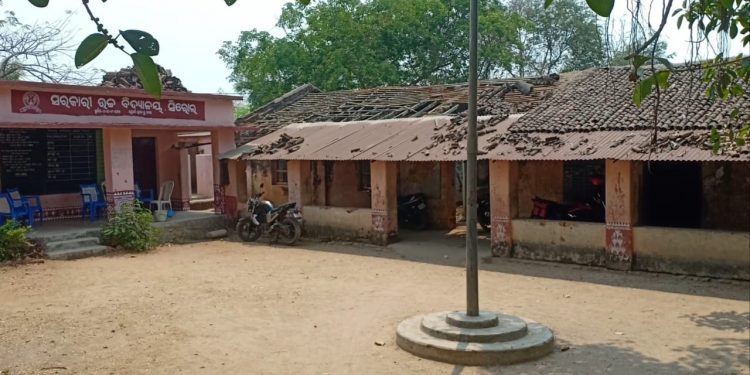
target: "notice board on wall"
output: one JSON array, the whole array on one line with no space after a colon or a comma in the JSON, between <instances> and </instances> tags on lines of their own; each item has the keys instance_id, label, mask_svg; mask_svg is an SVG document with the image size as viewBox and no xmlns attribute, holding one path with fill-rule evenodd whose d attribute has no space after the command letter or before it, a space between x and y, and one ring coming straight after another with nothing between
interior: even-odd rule
<instances>
[{"instance_id":1,"label":"notice board on wall","mask_svg":"<svg viewBox=\"0 0 750 375\"><path fill-rule=\"evenodd\" d=\"M24 195L36 195L80 192L80 184L97 183L97 130L79 129L3 129L0 132L0 182L3 188L19 188Z\"/></svg>"}]
</instances>

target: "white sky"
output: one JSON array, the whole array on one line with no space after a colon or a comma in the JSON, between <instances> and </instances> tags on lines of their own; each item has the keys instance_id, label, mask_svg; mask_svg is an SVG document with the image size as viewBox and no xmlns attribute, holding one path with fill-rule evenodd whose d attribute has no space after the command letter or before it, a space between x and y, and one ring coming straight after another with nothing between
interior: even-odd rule
<instances>
[{"instance_id":1,"label":"white sky","mask_svg":"<svg viewBox=\"0 0 750 375\"><path fill-rule=\"evenodd\" d=\"M97 0L92 0L91 5L95 13L112 32L121 29L139 29L149 32L159 40L161 47L160 55L155 58L156 62L169 69L193 92L235 92L227 78L229 71L216 53L223 41L236 39L241 31L255 28L281 34L275 27L283 5L289 0L238 0L234 6L228 8L222 0L111 0L104 4ZM26 0L4 0L2 9L15 11L21 21L27 23L54 21L64 17L66 9L74 11L70 21L75 41L80 41L87 35L96 31L95 26L89 19L79 0L50 0L50 5L43 9L35 8ZM685 61L689 56L689 45L683 32L677 31L674 20L670 20L665 35L670 53L674 53L676 62ZM93 67L108 70L117 70L131 64L130 58L116 49L110 47L92 63ZM617 0L614 16L627 16L626 0ZM730 52L736 54L742 52L736 42Z\"/></svg>"}]
</instances>

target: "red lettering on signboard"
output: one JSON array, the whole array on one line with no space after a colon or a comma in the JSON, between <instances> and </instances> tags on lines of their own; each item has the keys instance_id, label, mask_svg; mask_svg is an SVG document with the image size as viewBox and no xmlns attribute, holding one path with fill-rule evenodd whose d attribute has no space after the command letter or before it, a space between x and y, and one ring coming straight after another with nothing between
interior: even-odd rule
<instances>
[{"instance_id":1,"label":"red lettering on signboard","mask_svg":"<svg viewBox=\"0 0 750 375\"><path fill-rule=\"evenodd\" d=\"M82 94L70 94L53 92L12 90L11 95L12 112L22 114L52 114L78 116L131 116L147 118L164 119L205 120L205 103L201 101L196 101L173 99L165 99L157 100L147 97L90 95Z\"/></svg>"}]
</instances>

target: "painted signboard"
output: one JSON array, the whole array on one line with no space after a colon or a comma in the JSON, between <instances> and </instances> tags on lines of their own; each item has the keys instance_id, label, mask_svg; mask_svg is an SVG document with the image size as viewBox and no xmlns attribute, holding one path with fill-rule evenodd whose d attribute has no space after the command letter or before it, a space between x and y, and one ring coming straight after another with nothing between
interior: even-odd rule
<instances>
[{"instance_id":1,"label":"painted signboard","mask_svg":"<svg viewBox=\"0 0 750 375\"><path fill-rule=\"evenodd\" d=\"M113 95L99 95L71 94L56 92L11 90L11 105L13 113L26 114L48 114L78 116L130 116L159 119L205 120L205 102L173 99L164 99L158 100L148 97L140 97Z\"/></svg>"}]
</instances>

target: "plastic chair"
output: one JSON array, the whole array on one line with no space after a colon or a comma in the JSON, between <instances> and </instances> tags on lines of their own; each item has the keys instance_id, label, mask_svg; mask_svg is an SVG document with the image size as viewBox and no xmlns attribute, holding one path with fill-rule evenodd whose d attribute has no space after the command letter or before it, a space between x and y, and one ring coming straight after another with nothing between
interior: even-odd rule
<instances>
[{"instance_id":1,"label":"plastic chair","mask_svg":"<svg viewBox=\"0 0 750 375\"><path fill-rule=\"evenodd\" d=\"M141 190L139 184L135 184L134 189L136 200L140 202L144 207L150 207L152 202L154 201L154 193L152 189Z\"/></svg>"},{"instance_id":2,"label":"plastic chair","mask_svg":"<svg viewBox=\"0 0 750 375\"><path fill-rule=\"evenodd\" d=\"M156 210L166 210L167 206L172 211L171 197L174 187L174 181L168 181L161 185L159 196L158 199L151 202L150 207L156 206Z\"/></svg>"},{"instance_id":3,"label":"plastic chair","mask_svg":"<svg viewBox=\"0 0 750 375\"><path fill-rule=\"evenodd\" d=\"M25 205L31 216L34 217L36 213L39 213L39 221L43 223L44 217L44 213L40 198L39 196L22 196L18 188L8 188L7 191L14 203L15 207L20 207Z\"/></svg>"},{"instance_id":4,"label":"plastic chair","mask_svg":"<svg viewBox=\"0 0 750 375\"><path fill-rule=\"evenodd\" d=\"M28 221L28 225L31 226L33 225L33 217L24 203L20 207L16 207L13 200L9 194L5 193L0 194L0 219L3 219L2 222L9 219L15 221L19 221L25 217Z\"/></svg>"},{"instance_id":5,"label":"plastic chair","mask_svg":"<svg viewBox=\"0 0 750 375\"><path fill-rule=\"evenodd\" d=\"M107 204L104 198L104 194L102 194L96 184L80 184L82 200L82 216L83 220L88 212L91 222L95 221L98 215L98 211L102 209L106 209Z\"/></svg>"}]
</instances>

